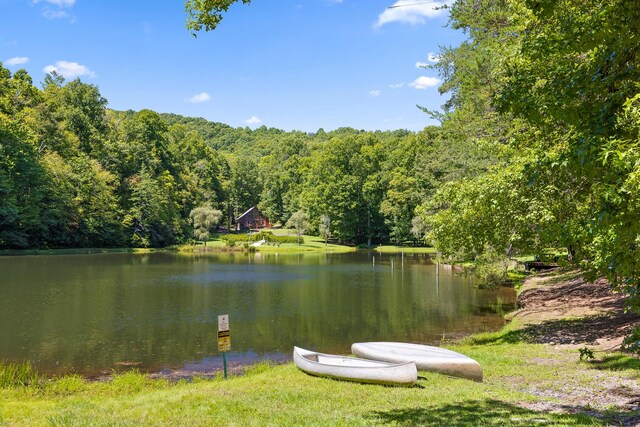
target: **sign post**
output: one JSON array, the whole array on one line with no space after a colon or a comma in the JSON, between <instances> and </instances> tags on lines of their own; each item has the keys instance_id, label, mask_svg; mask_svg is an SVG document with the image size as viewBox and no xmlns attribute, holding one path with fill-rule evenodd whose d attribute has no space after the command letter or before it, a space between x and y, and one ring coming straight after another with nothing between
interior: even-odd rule
<instances>
[{"instance_id":1,"label":"sign post","mask_svg":"<svg viewBox=\"0 0 640 427\"><path fill-rule=\"evenodd\" d=\"M218 315L218 351L223 353L223 360L224 378L227 379L227 369L226 352L230 351L231 345L229 327L229 318L228 313L224 315Z\"/></svg>"}]
</instances>

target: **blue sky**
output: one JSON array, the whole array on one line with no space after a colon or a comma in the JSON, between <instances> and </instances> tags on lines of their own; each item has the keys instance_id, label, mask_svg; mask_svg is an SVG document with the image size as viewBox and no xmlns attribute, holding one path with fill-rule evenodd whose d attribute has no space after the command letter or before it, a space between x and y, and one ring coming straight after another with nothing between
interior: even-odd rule
<instances>
[{"instance_id":1,"label":"blue sky","mask_svg":"<svg viewBox=\"0 0 640 427\"><path fill-rule=\"evenodd\" d=\"M458 45L463 39L462 33L445 28L448 14L435 12L432 5L420 0L253 0L251 5L234 4L216 31L200 33L196 39L186 29L183 1L111 0L0 0L0 61L13 72L24 67L37 83L42 81L46 71L54 69L70 78L79 77L85 82L97 85L111 107L118 110L147 108L226 123L232 126L267 126L290 130L314 131L320 128L329 130L344 126L370 130L403 129L418 130L433 123L415 104L436 109L446 100L438 94L436 72L416 66L434 62L440 46ZM388 5L410 5L388 10Z\"/></svg>"}]
</instances>

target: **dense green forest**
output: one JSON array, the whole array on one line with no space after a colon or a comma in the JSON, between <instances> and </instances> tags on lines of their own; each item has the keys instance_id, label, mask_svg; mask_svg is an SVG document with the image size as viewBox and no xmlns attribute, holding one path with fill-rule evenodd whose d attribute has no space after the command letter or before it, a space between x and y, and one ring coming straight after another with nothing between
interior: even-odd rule
<instances>
[{"instance_id":1,"label":"dense green forest","mask_svg":"<svg viewBox=\"0 0 640 427\"><path fill-rule=\"evenodd\" d=\"M194 232L188 216L195 207L209 206L224 212L224 225L252 206L257 205L275 223L284 224L297 210L307 212L316 230L321 218L329 218L331 235L342 242L365 243L419 239L423 236L411 234L415 208L431 196L440 183L465 176L471 177L486 169L492 156L471 145L445 143L439 127L428 128L418 134L406 131L368 132L345 128L326 133L321 129L313 134L262 127L254 130L146 110L138 112L109 110L97 87L77 80L66 82L58 75L47 75L40 90L24 70L12 74L2 67L0 77L0 130L2 137L0 164L0 248L116 246L162 246L187 241Z\"/></svg>"}]
</instances>

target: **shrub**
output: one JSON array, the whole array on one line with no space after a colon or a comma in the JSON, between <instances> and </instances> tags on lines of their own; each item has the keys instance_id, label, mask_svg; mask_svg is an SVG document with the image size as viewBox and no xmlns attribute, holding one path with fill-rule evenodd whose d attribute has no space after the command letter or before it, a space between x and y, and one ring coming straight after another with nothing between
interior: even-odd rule
<instances>
[{"instance_id":1,"label":"shrub","mask_svg":"<svg viewBox=\"0 0 640 427\"><path fill-rule=\"evenodd\" d=\"M298 244L297 236L277 236L268 231L262 231L255 234L229 234L221 236L219 240L225 241L228 246L234 246L239 243L251 243L263 240L271 244L275 243L279 244L286 243L291 243ZM303 238L300 243L304 243Z\"/></svg>"}]
</instances>

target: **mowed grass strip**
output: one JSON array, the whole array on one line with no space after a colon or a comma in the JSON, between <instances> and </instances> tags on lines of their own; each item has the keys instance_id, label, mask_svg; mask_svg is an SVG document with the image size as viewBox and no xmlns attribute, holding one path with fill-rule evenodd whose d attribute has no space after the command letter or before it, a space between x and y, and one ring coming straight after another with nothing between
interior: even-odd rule
<instances>
[{"instance_id":1,"label":"mowed grass strip","mask_svg":"<svg viewBox=\"0 0 640 427\"><path fill-rule=\"evenodd\" d=\"M326 244L323 239L317 236L303 235L304 242L299 245L295 243L283 243L278 246L272 245L262 245L257 247L256 250L260 252L279 253L309 252L334 253L354 252L357 248L344 245L339 245L330 243ZM285 235L294 235L290 233L289 234L283 233Z\"/></svg>"},{"instance_id":2,"label":"mowed grass strip","mask_svg":"<svg viewBox=\"0 0 640 427\"><path fill-rule=\"evenodd\" d=\"M528 425L534 424L573 425L599 425L602 421L585 414L561 414L525 409L522 404L557 399L540 395L538 391L542 386L553 389L554 384L559 388L569 378L579 377L586 385L593 371L587 364L577 362L577 356L555 350L550 353L546 345L512 344L472 345L452 348L476 358L485 369L485 382L481 383L421 372L417 386L411 388L370 385L313 377L305 374L291 364L273 366L263 363L248 369L247 374L223 379L184 381L176 383L153 379L136 372L121 374L106 382L88 382L76 376L53 380L40 388L5 388L0 391L0 424L13 425L374 425ZM533 364L526 361L532 359L552 358L554 363ZM624 370L615 371L612 375L629 375Z\"/></svg>"},{"instance_id":3,"label":"mowed grass strip","mask_svg":"<svg viewBox=\"0 0 640 427\"><path fill-rule=\"evenodd\" d=\"M382 245L374 248L374 250L381 253L396 254L406 253L407 254L436 254L437 250L432 247L408 247L389 245Z\"/></svg>"}]
</instances>

